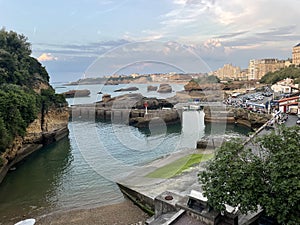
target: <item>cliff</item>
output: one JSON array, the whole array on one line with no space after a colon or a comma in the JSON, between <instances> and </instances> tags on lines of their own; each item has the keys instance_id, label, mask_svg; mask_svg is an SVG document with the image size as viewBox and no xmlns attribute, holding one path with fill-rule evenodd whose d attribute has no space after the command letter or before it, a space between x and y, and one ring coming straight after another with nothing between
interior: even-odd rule
<instances>
[{"instance_id":1,"label":"cliff","mask_svg":"<svg viewBox=\"0 0 300 225\"><path fill-rule=\"evenodd\" d=\"M68 124L69 114L67 108L51 108L44 114L40 113L36 119L27 127L26 131L26 135L23 137L19 136L15 137L13 143L6 150L1 156L2 160L2 167L0 167L0 184L3 179L10 168L17 163L29 155L42 147L59 140L66 136L68 133Z\"/></svg>"},{"instance_id":2,"label":"cliff","mask_svg":"<svg viewBox=\"0 0 300 225\"><path fill-rule=\"evenodd\" d=\"M65 107L67 103L63 95L56 94L54 90L49 83L50 77L44 66L36 59L31 56L31 48L29 43L24 35L20 35L13 31L7 31L1 28L0 33L1 40L0 51L0 144L0 183L9 169L9 168L31 153L48 144L60 139L68 133L67 122L68 124L68 111Z\"/></svg>"}]
</instances>

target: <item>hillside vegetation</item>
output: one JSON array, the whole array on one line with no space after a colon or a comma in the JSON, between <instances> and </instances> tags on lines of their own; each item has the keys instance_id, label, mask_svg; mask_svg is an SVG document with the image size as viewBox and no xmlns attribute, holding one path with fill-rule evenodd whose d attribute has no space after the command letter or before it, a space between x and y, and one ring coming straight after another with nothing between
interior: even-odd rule
<instances>
[{"instance_id":1,"label":"hillside vegetation","mask_svg":"<svg viewBox=\"0 0 300 225\"><path fill-rule=\"evenodd\" d=\"M286 78L293 78L295 83L300 83L300 67L287 67L289 68L284 68L279 70L275 72L270 72L261 78L261 83L271 84L275 84L277 82Z\"/></svg>"},{"instance_id":2,"label":"hillside vegetation","mask_svg":"<svg viewBox=\"0 0 300 225\"><path fill-rule=\"evenodd\" d=\"M3 152L12 142L17 135L23 136L25 135L27 126L37 118L38 113L42 113L48 110L49 107L54 106L61 106L67 104L63 96L55 94L54 90L49 84L49 76L45 68L34 58L30 56L31 52L30 44L24 35L20 35L12 31L7 31L1 28L0 33L0 152ZM39 89L40 84L43 84L43 88Z\"/></svg>"}]
</instances>

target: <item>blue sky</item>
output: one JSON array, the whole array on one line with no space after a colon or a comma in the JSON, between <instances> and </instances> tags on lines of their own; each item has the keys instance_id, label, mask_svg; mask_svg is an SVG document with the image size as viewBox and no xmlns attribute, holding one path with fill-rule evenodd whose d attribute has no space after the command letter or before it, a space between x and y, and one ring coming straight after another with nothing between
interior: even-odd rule
<instances>
[{"instance_id":1,"label":"blue sky","mask_svg":"<svg viewBox=\"0 0 300 225\"><path fill-rule=\"evenodd\" d=\"M100 0L56 0L48 1L26 0L0 0L0 26L24 34L32 44L32 55L38 58L47 69L51 77L51 81L67 81L79 79L84 73L88 76L110 75L114 73L127 73L136 72L140 73L159 72L207 72L221 67L228 62L246 69L251 58L275 58L284 59L291 57L292 47L300 42L300 28L299 24L300 0L255 0L251 1L233 0Z\"/></svg>"}]
</instances>

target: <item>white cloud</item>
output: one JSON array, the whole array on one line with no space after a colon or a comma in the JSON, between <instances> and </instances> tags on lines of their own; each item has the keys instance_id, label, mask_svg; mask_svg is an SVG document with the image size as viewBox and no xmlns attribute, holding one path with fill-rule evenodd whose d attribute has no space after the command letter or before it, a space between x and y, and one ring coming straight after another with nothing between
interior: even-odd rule
<instances>
[{"instance_id":1,"label":"white cloud","mask_svg":"<svg viewBox=\"0 0 300 225\"><path fill-rule=\"evenodd\" d=\"M36 59L39 59L37 60L41 62L46 61L54 61L58 60L58 58L51 55L53 54L49 53L43 53Z\"/></svg>"},{"instance_id":2,"label":"white cloud","mask_svg":"<svg viewBox=\"0 0 300 225\"><path fill-rule=\"evenodd\" d=\"M217 39L209 39L204 42L204 46L209 49L212 49L217 48L222 46L221 42Z\"/></svg>"},{"instance_id":3,"label":"white cloud","mask_svg":"<svg viewBox=\"0 0 300 225\"><path fill-rule=\"evenodd\" d=\"M255 0L251 1L231 0L173 0L173 8L168 12L161 16L161 27L152 32L163 33L165 37L178 37L175 41L183 41L186 43L193 43L200 44L209 39L220 36L220 39L225 47L232 47L229 45L238 46L243 49L259 47L263 45L274 45L281 48L289 44L299 36L300 30L300 25L296 23L299 13L300 1L296 0L288 0L284 1L278 0L271 1L267 0ZM241 44L245 39L249 42ZM276 34L282 32L280 37ZM288 12L288 17L284 12ZM290 30L285 28L290 26ZM235 40L238 43L234 44ZM280 42L277 40L281 38Z\"/></svg>"}]
</instances>

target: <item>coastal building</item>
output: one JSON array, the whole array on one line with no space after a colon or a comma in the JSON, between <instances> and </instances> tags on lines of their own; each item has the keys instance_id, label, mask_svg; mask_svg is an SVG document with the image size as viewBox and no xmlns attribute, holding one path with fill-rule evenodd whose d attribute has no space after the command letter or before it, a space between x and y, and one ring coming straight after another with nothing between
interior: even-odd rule
<instances>
[{"instance_id":1,"label":"coastal building","mask_svg":"<svg viewBox=\"0 0 300 225\"><path fill-rule=\"evenodd\" d=\"M300 65L300 42L299 44L293 47L292 54L292 64L296 65Z\"/></svg>"},{"instance_id":2,"label":"coastal building","mask_svg":"<svg viewBox=\"0 0 300 225\"><path fill-rule=\"evenodd\" d=\"M229 79L238 80L241 76L241 71L240 67L233 66L232 64L226 64L221 68L220 68L212 73L214 75L218 77L219 79L224 80Z\"/></svg>"},{"instance_id":3,"label":"coastal building","mask_svg":"<svg viewBox=\"0 0 300 225\"><path fill-rule=\"evenodd\" d=\"M294 84L294 80L290 78L286 78L286 79L279 81L275 84L271 86L271 89L276 93L287 94L291 94L293 92L297 92L299 90L299 86L298 84Z\"/></svg>"},{"instance_id":4,"label":"coastal building","mask_svg":"<svg viewBox=\"0 0 300 225\"><path fill-rule=\"evenodd\" d=\"M282 112L286 113L297 114L298 112L298 106L299 96L295 96L295 97L284 98L279 100L279 110Z\"/></svg>"},{"instance_id":5,"label":"coastal building","mask_svg":"<svg viewBox=\"0 0 300 225\"><path fill-rule=\"evenodd\" d=\"M253 59L249 61L248 74L248 79L251 80L258 80L262 78L266 73L270 72L274 72L282 68L285 68L288 64L289 66L289 60L280 60L272 58L270 59L257 59L259 60Z\"/></svg>"},{"instance_id":6,"label":"coastal building","mask_svg":"<svg viewBox=\"0 0 300 225\"><path fill-rule=\"evenodd\" d=\"M239 80L248 80L248 69L245 69L241 70L241 71L240 75Z\"/></svg>"},{"instance_id":7,"label":"coastal building","mask_svg":"<svg viewBox=\"0 0 300 225\"><path fill-rule=\"evenodd\" d=\"M253 80L257 79L258 75L257 76L258 72L258 67L257 69L258 60L255 60L253 59L249 61L248 74L248 80Z\"/></svg>"}]
</instances>

